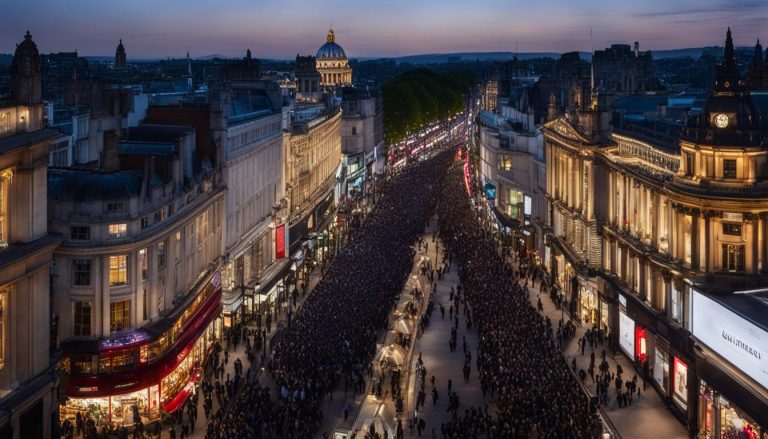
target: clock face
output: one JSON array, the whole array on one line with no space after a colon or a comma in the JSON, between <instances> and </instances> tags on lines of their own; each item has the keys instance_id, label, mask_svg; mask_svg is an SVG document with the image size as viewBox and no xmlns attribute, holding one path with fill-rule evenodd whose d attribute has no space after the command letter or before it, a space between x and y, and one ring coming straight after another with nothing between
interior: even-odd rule
<instances>
[{"instance_id":1,"label":"clock face","mask_svg":"<svg viewBox=\"0 0 768 439\"><path fill-rule=\"evenodd\" d=\"M729 122L729 117L725 114L720 114L716 115L715 119L715 123L718 128L724 128L728 126Z\"/></svg>"}]
</instances>

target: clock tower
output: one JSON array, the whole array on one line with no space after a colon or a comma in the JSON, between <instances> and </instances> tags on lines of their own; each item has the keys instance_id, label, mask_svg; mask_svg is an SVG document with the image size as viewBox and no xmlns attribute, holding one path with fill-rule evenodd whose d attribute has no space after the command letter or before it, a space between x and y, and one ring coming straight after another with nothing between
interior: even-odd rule
<instances>
[{"instance_id":1,"label":"clock tower","mask_svg":"<svg viewBox=\"0 0 768 439\"><path fill-rule=\"evenodd\" d=\"M762 129L762 118L759 110L737 69L734 47L730 28L726 35L724 55L721 63L717 67L714 87L699 115L689 118L682 131L680 143L682 159L680 172L684 177L702 181L713 180L752 182L768 180L768 151L764 148L766 137Z\"/></svg>"}]
</instances>

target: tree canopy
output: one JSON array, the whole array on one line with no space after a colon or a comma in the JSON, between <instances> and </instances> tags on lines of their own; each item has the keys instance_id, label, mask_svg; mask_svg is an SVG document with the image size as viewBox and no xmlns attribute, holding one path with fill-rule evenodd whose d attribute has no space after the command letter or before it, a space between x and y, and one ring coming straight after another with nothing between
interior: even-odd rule
<instances>
[{"instance_id":1,"label":"tree canopy","mask_svg":"<svg viewBox=\"0 0 768 439\"><path fill-rule=\"evenodd\" d=\"M475 78L473 72L456 70L452 71L437 72L427 68L420 68L404 72L386 83L382 89L384 109L384 126L385 136L389 144L395 143L405 139L408 133L417 131L424 126L435 121L445 119L451 115L463 111L464 107L464 97L467 89L474 84Z\"/></svg>"}]
</instances>

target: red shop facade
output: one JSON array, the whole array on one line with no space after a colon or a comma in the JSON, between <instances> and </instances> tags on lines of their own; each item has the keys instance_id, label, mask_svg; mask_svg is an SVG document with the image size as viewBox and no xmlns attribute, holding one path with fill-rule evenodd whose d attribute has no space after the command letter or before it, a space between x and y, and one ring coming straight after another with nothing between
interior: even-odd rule
<instances>
[{"instance_id":1,"label":"red shop facade","mask_svg":"<svg viewBox=\"0 0 768 439\"><path fill-rule=\"evenodd\" d=\"M60 418L74 420L78 414L92 418L98 424L131 425L140 420L145 423L161 419L163 415L176 411L194 391L202 372L202 368L215 341L221 340L222 331L221 310L221 273L216 270L184 304L172 313L146 326L98 340L70 340L61 345L65 352L62 362L62 391L65 398L60 407Z\"/></svg>"}]
</instances>

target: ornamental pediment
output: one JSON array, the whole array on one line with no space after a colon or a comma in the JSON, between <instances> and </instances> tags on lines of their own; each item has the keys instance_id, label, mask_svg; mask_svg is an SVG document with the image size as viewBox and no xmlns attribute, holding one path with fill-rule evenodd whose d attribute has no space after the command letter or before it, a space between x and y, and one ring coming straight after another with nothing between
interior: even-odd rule
<instances>
[{"instance_id":1,"label":"ornamental pediment","mask_svg":"<svg viewBox=\"0 0 768 439\"><path fill-rule=\"evenodd\" d=\"M549 122L544 125L545 127L554 131L566 138L581 142L587 142L587 139L584 138L579 131L575 128L566 120L562 118L555 119L557 120Z\"/></svg>"}]
</instances>

